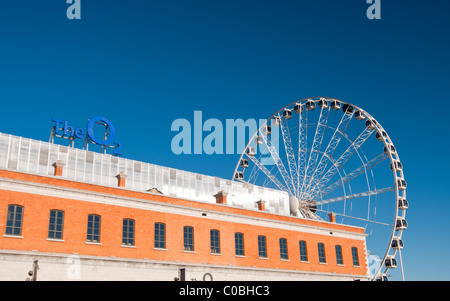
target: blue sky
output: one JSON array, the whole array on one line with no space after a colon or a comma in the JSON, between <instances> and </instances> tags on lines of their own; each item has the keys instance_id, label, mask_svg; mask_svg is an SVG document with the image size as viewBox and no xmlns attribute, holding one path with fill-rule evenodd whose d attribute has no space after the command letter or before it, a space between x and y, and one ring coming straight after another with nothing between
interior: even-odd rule
<instances>
[{"instance_id":1,"label":"blue sky","mask_svg":"<svg viewBox=\"0 0 450 301\"><path fill-rule=\"evenodd\" d=\"M81 20L70 20L65 16L68 5L65 0L5 0L0 2L0 101L1 105L0 132L48 141L53 118L66 120L75 127L85 127L88 118L98 115L107 116L114 124L124 157L195 172L231 179L239 155L174 155L171 150L171 141L175 133L170 130L172 122L179 117L193 120L194 111L201 110L204 118L231 119L267 118L282 107L298 99L315 96L330 96L353 103L363 108L378 120L388 132L400 155L408 184L408 230L404 233L405 249L402 253L407 280L450 280L450 243L448 239L450 202L447 171L450 167L448 156L449 140L447 114L450 110L449 94L450 80L449 1L381 0L381 20L370 20L365 16L368 5L365 0L299 0L295 1L243 0L86 1L81 0Z\"/></svg>"}]
</instances>

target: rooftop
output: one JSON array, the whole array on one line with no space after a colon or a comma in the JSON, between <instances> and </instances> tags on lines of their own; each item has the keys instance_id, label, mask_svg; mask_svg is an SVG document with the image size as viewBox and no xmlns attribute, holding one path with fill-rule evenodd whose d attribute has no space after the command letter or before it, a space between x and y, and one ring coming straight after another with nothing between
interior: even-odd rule
<instances>
[{"instance_id":1,"label":"rooftop","mask_svg":"<svg viewBox=\"0 0 450 301\"><path fill-rule=\"evenodd\" d=\"M117 187L117 175L123 173L127 176L125 189L146 192L150 190L159 192L165 195L208 203L217 203L214 195L221 191L228 192L227 201L230 206L258 211L257 201L262 200L266 201L264 211L277 214L289 215L289 198L287 194L280 191L215 177L171 168L114 156L36 140L0 133L0 169L24 172L32 174L47 176L53 176L54 172L53 164L59 160L65 164L62 177L69 180L111 187Z\"/></svg>"}]
</instances>

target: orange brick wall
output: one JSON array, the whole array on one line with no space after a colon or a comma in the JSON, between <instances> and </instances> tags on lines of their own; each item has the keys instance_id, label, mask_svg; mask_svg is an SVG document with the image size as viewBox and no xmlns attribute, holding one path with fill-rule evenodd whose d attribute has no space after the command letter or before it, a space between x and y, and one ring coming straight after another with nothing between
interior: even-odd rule
<instances>
[{"instance_id":1,"label":"orange brick wall","mask_svg":"<svg viewBox=\"0 0 450 301\"><path fill-rule=\"evenodd\" d=\"M223 221L200 216L196 217L97 203L4 190L0 190L0 233L0 249L44 252L101 256L114 256L120 258L132 258L225 265L284 269L365 275L367 271L364 241L341 238L330 235L322 235ZM131 197L221 212L301 224L311 225L329 230L344 230L350 232L363 233L362 229L327 223L318 222L229 207L229 206L202 203L116 188L104 187L60 179L53 177L44 177L0 170L0 177L50 185ZM23 238L4 237L7 210L9 203L24 206L22 233ZM47 241L48 231L49 215L51 208L65 211L63 241ZM101 216L101 245L86 244L86 235L88 214L96 214ZM135 219L135 247L122 247L122 222L124 218ZM166 250L154 250L154 226L155 222L166 223ZM194 253L183 251L183 226L190 226L194 228ZM220 239L221 255L210 254L210 229L220 230ZM234 232L244 233L244 243L245 257L235 256ZM257 235L266 235L268 259L259 259L258 254ZM280 260L279 238L287 238L289 261ZM300 262L299 240L306 240L308 249L308 263ZM317 246L318 241L325 244L327 264L319 264ZM339 267L336 263L335 245L342 245L344 265ZM360 267L354 267L352 262L351 247L358 247Z\"/></svg>"}]
</instances>

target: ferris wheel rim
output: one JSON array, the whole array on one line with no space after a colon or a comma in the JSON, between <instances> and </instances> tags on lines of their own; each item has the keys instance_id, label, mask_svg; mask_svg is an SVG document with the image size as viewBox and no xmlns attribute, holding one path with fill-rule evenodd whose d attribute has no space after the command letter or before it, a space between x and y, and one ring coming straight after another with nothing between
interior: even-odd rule
<instances>
[{"instance_id":1,"label":"ferris wheel rim","mask_svg":"<svg viewBox=\"0 0 450 301\"><path fill-rule=\"evenodd\" d=\"M238 161L234 171L232 181L236 181L235 176L239 169L240 163L244 156L250 157L246 153L251 144L265 126L276 116L280 116L280 112L297 104L305 105L306 102L311 101L315 103L323 99L329 101L337 101L343 104L353 107L353 110L361 112L366 119L371 122L374 132L382 133L383 143L386 156L390 159L391 166L393 166L395 161L401 162L397 151L392 152L392 146L395 151L395 147L390 137L381 125L373 116L363 109L349 102L332 97L321 96L319 97L310 97L297 100L283 107L273 114L262 123L250 139L244 149ZM401 249L404 247L393 248L393 243L394 239L401 240L404 229L396 227L400 218L405 221L406 209L400 209L399 202L402 197L406 202L406 187L403 189L399 189L399 180L404 182L404 176L403 167L399 170L391 167L393 174L394 184L393 189L395 192L395 207L394 211L395 215L392 225L392 229L387 249L377 270L373 275L371 280L376 280L380 275L385 274L392 268L387 266L386 260L391 257L395 258L398 252L401 260ZM402 279L404 280L403 264L401 261L401 269ZM384 272L382 273L383 266L385 266ZM392 254L389 253L393 250ZM344 116L346 113L344 110Z\"/></svg>"}]
</instances>

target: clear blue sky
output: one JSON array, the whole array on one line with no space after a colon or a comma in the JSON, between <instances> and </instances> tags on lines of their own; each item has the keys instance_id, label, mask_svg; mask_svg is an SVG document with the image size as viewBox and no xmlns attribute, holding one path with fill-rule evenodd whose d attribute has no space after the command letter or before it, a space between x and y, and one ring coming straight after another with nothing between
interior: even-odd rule
<instances>
[{"instance_id":1,"label":"clear blue sky","mask_svg":"<svg viewBox=\"0 0 450 301\"><path fill-rule=\"evenodd\" d=\"M243 0L147 0L81 1L81 20L70 20L65 16L68 5L65 0L1 0L0 5L0 132L48 141L53 118L65 119L75 127L84 127L88 118L103 114L114 123L124 156L128 158L231 179L239 155L174 155L171 151L171 123L178 118L193 120L194 110L202 110L204 119L267 118L280 108L298 99L315 96L329 96L345 100L364 108L382 124L394 142L404 166L410 205L407 215L409 226L403 237L406 245L403 255L407 280L450 280L450 243L448 239L450 204L448 174L449 122L450 53L449 28L450 1L444 0L381 0L381 20L370 20L365 16L368 5L365 0L299 0L295 1Z\"/></svg>"}]
</instances>

